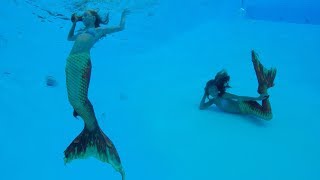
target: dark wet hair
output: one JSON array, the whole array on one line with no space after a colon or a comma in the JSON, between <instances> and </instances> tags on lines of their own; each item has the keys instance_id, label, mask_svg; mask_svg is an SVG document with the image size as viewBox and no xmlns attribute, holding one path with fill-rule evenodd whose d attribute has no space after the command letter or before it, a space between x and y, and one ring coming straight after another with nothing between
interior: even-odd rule
<instances>
[{"instance_id":1,"label":"dark wet hair","mask_svg":"<svg viewBox=\"0 0 320 180\"><path fill-rule=\"evenodd\" d=\"M108 24L109 20L109 15L108 13L105 20L102 20L100 16L97 11L93 10L88 10L88 11L91 15L95 16L95 26L96 28L101 26L99 25L102 24Z\"/></svg>"},{"instance_id":2,"label":"dark wet hair","mask_svg":"<svg viewBox=\"0 0 320 180\"><path fill-rule=\"evenodd\" d=\"M230 79L230 77L226 71L225 70L221 70L216 74L215 79L210 80L206 83L205 92L208 98L209 94L209 88L213 86L213 85L216 86L219 92L218 96L222 96L226 91L227 88L231 88L230 87L228 83Z\"/></svg>"}]
</instances>

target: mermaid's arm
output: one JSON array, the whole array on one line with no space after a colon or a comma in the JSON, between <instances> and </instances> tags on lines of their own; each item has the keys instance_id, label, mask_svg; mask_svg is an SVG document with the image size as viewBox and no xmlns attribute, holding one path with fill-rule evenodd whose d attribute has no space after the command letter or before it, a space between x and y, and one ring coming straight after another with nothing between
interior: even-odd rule
<instances>
[{"instance_id":1,"label":"mermaid's arm","mask_svg":"<svg viewBox=\"0 0 320 180\"><path fill-rule=\"evenodd\" d=\"M215 100L214 102L214 99L211 99L207 102L205 102L205 101L207 97L206 93L205 92L201 100L199 108L201 110L205 109L209 107L213 104L214 104Z\"/></svg>"},{"instance_id":2,"label":"mermaid's arm","mask_svg":"<svg viewBox=\"0 0 320 180\"><path fill-rule=\"evenodd\" d=\"M69 32L68 36L67 40L68 38L68 41L73 41L77 38L76 37L74 34L75 29L76 25L76 23L75 21L72 25L72 26Z\"/></svg>"},{"instance_id":3,"label":"mermaid's arm","mask_svg":"<svg viewBox=\"0 0 320 180\"><path fill-rule=\"evenodd\" d=\"M124 30L125 27L126 17L129 13L129 11L128 10L124 10L122 13L121 19L119 25L117 26L112 27L100 28L99 34L99 38L100 38L108 34L110 34Z\"/></svg>"},{"instance_id":4,"label":"mermaid's arm","mask_svg":"<svg viewBox=\"0 0 320 180\"><path fill-rule=\"evenodd\" d=\"M225 92L222 97L222 98L227 99L231 99L241 101L254 101L261 100L265 99L269 97L267 94L261 94L260 96L256 97L244 96L240 96Z\"/></svg>"}]
</instances>

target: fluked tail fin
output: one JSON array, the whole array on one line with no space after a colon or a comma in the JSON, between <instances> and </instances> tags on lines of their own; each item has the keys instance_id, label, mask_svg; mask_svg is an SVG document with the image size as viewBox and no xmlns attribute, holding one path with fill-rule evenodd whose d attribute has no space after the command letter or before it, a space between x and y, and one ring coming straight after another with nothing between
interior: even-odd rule
<instances>
[{"instance_id":1,"label":"fluked tail fin","mask_svg":"<svg viewBox=\"0 0 320 180\"><path fill-rule=\"evenodd\" d=\"M276 76L276 72L277 72L276 68L270 68L269 70L264 67L259 60L258 54L253 50L252 51L252 60L256 74L259 85L258 89L258 93L261 94L265 93L266 89L267 89L274 86L274 80Z\"/></svg>"},{"instance_id":2,"label":"fluked tail fin","mask_svg":"<svg viewBox=\"0 0 320 180\"><path fill-rule=\"evenodd\" d=\"M77 136L67 148L64 152L65 156L64 159L65 165L75 159L85 159L89 157L94 157L104 162L111 164L115 170L119 172L122 176L122 180L125 180L125 173L122 167L120 158L114 145L111 140L107 137L99 127L92 131L90 131L85 127L81 133Z\"/></svg>"}]
</instances>

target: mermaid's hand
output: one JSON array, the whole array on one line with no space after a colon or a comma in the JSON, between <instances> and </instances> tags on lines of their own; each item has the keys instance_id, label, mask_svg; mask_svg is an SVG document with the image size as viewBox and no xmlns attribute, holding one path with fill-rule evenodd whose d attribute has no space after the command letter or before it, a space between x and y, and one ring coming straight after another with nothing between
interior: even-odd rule
<instances>
[{"instance_id":1,"label":"mermaid's hand","mask_svg":"<svg viewBox=\"0 0 320 180\"><path fill-rule=\"evenodd\" d=\"M82 16L77 16L76 13L73 13L71 17L71 21L74 23L79 22L77 21L82 21Z\"/></svg>"},{"instance_id":2,"label":"mermaid's hand","mask_svg":"<svg viewBox=\"0 0 320 180\"><path fill-rule=\"evenodd\" d=\"M270 97L269 96L268 94L262 94L256 99L259 100L264 100Z\"/></svg>"},{"instance_id":3,"label":"mermaid's hand","mask_svg":"<svg viewBox=\"0 0 320 180\"><path fill-rule=\"evenodd\" d=\"M71 17L71 20L73 23L76 22L77 18L76 19L76 14L74 12Z\"/></svg>"}]
</instances>

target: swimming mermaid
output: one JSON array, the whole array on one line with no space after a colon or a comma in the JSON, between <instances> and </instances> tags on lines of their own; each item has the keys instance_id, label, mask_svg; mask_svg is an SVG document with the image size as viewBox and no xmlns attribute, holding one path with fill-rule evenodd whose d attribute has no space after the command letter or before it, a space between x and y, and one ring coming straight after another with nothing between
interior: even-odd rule
<instances>
[{"instance_id":1,"label":"swimming mermaid","mask_svg":"<svg viewBox=\"0 0 320 180\"><path fill-rule=\"evenodd\" d=\"M75 41L66 63L65 71L66 75L66 82L68 97L68 99L74 110L73 114L74 118L80 116L84 122L84 128L80 134L74 139L64 152L65 155L64 160L66 164L74 159L83 159L92 156L104 162L111 164L115 170L121 173L123 180L125 179L125 172L122 166L120 158L116 149L113 143L104 133L99 126L95 115L93 106L88 98L88 91L91 73L91 64L90 51L93 46L100 38L106 35L124 30L126 16L129 11L123 11L119 26L111 27L100 27L100 24L103 23L100 17L96 11L90 10L84 13L82 17L78 17L73 15L71 19L73 23L68 36L68 41ZM82 21L85 27L85 28L75 35L74 32L77 21Z\"/></svg>"},{"instance_id":2,"label":"swimming mermaid","mask_svg":"<svg viewBox=\"0 0 320 180\"><path fill-rule=\"evenodd\" d=\"M271 120L273 116L270 102L269 100L268 89L274 86L274 81L276 74L276 68L266 69L260 62L257 53L254 51L251 52L252 57L252 61L255 71L258 82L258 92L260 95L259 97L255 97L239 96L226 92L226 89L230 87L228 83L230 79L230 77L227 72L223 70L217 73L214 79L208 81L205 87L204 94L201 100L199 108L202 110L207 108L214 104L223 111L231 113L237 113L241 114L252 115L258 118L267 120ZM256 101L262 101L261 105ZM205 102L207 98L209 101Z\"/></svg>"}]
</instances>

